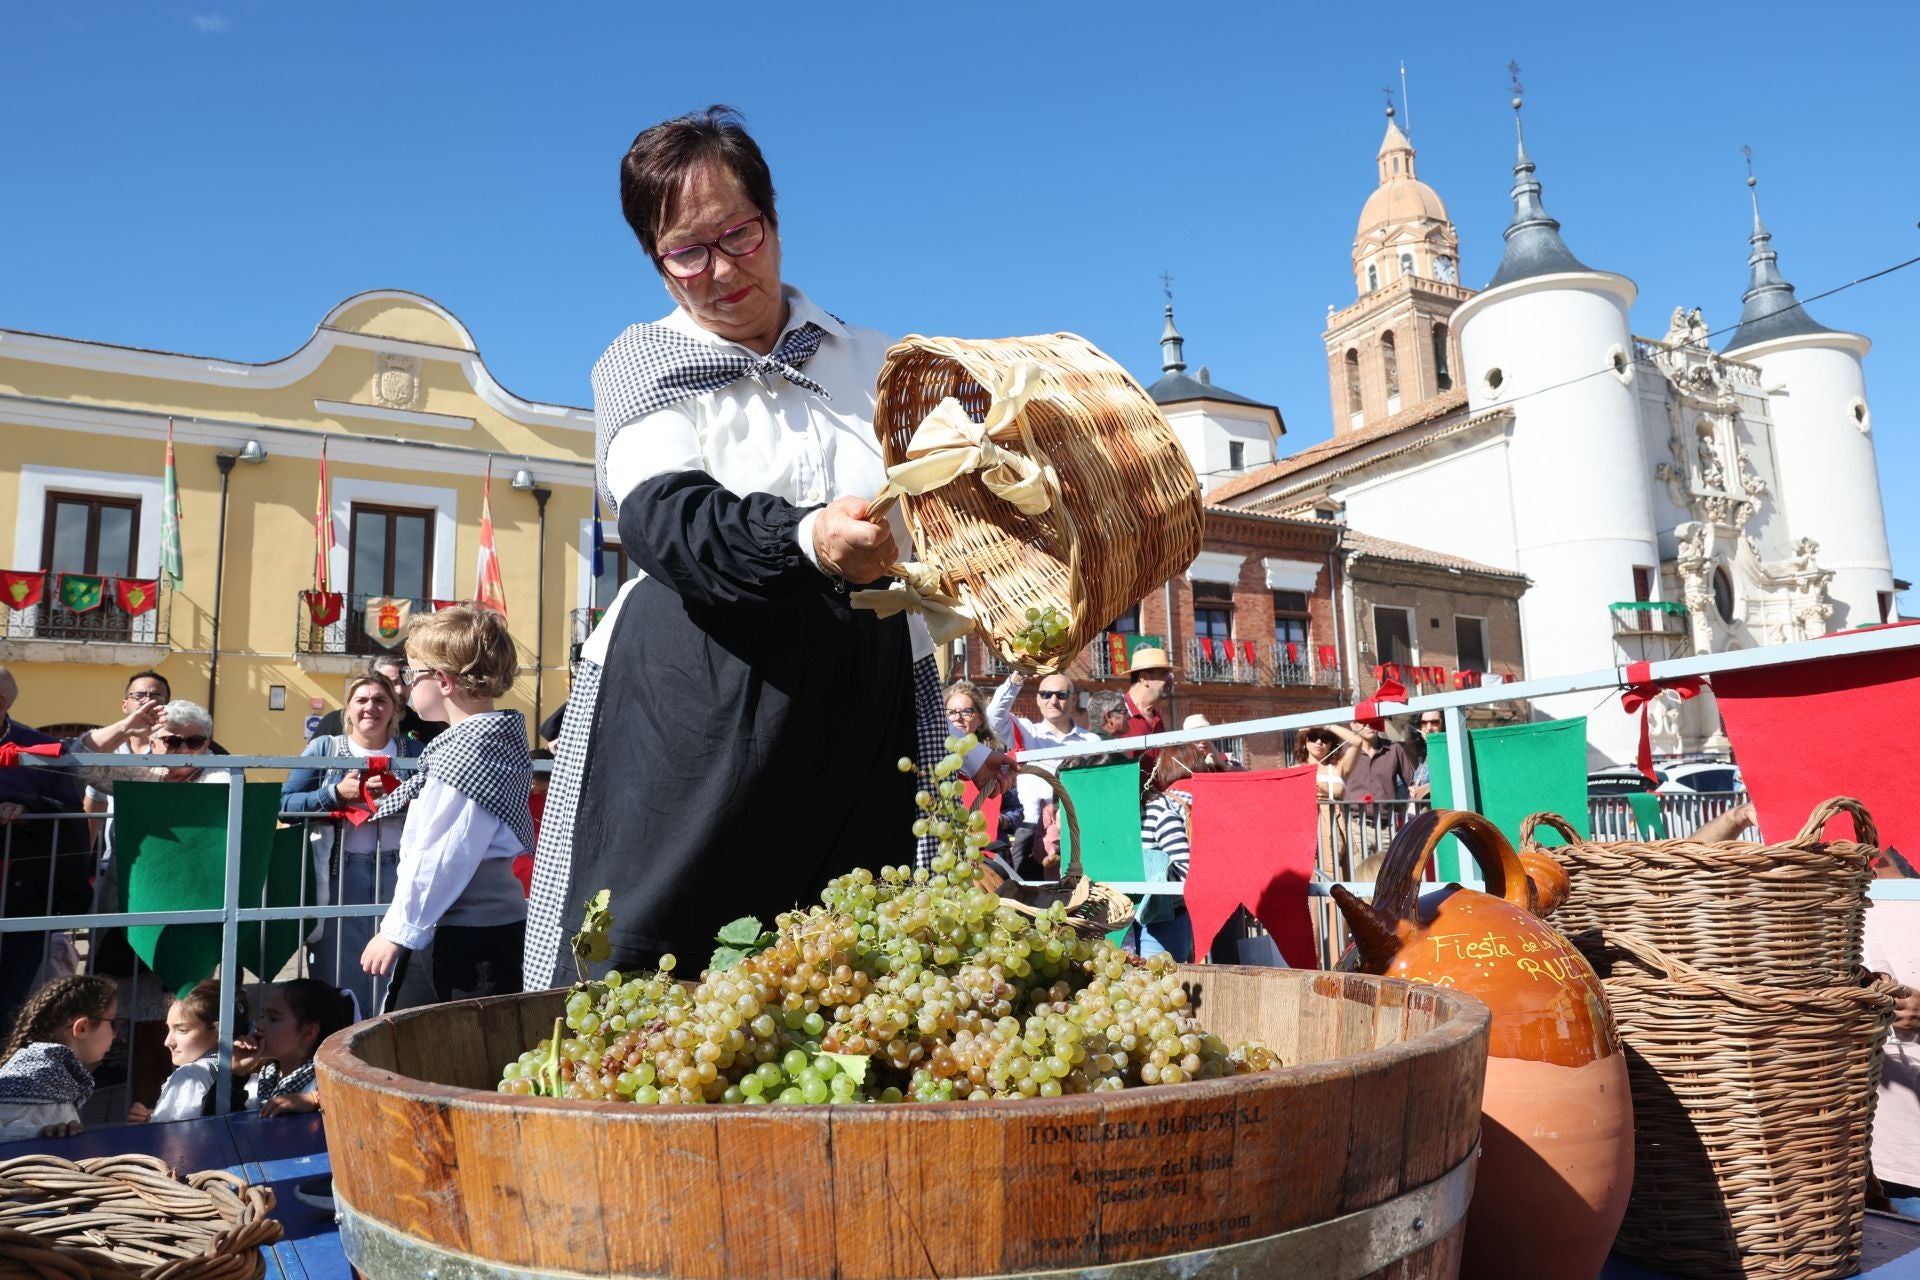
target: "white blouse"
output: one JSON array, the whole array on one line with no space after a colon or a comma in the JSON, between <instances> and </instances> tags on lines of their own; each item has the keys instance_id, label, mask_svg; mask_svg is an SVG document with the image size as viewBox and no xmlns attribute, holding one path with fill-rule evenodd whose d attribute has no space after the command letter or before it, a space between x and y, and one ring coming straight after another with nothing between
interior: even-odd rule
<instances>
[{"instance_id":1,"label":"white blouse","mask_svg":"<svg viewBox=\"0 0 1920 1280\"><path fill-rule=\"evenodd\" d=\"M623 497L645 480L677 470L703 470L734 494L766 492L807 508L851 495L870 498L886 483L885 464L872 426L878 374L893 340L874 330L846 325L813 304L796 287L782 286L790 311L787 332L812 321L827 334L803 371L830 393L827 400L776 375L764 381L750 376L647 415L620 431L607 452L607 490ZM611 632L620 611L638 580L626 582L582 649L582 658L604 666ZM752 356L749 349L701 328L681 307L658 322L711 346ZM915 659L932 654L932 642L921 617L909 615ZM903 557L910 557L912 544L898 505L888 517ZM806 516L795 533L803 553L817 564L812 538L814 514Z\"/></svg>"}]
</instances>

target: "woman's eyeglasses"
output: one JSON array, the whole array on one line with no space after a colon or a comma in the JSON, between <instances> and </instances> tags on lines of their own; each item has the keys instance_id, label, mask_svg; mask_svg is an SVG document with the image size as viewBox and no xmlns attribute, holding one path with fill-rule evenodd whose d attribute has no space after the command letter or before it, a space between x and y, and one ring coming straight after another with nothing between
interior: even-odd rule
<instances>
[{"instance_id":1,"label":"woman's eyeglasses","mask_svg":"<svg viewBox=\"0 0 1920 1280\"><path fill-rule=\"evenodd\" d=\"M731 258L743 258L757 251L763 245L765 234L765 215L756 216L725 229L716 240L683 246L659 256L657 260L662 269L669 275L682 280L697 278L707 272L713 264L713 252L717 251Z\"/></svg>"},{"instance_id":2,"label":"woman's eyeglasses","mask_svg":"<svg viewBox=\"0 0 1920 1280\"><path fill-rule=\"evenodd\" d=\"M182 747L189 751L198 751L208 746L209 736L201 734L189 735L153 735L152 742L160 748L162 754L171 754L174 747Z\"/></svg>"},{"instance_id":3,"label":"woman's eyeglasses","mask_svg":"<svg viewBox=\"0 0 1920 1280\"><path fill-rule=\"evenodd\" d=\"M980 718L983 714L976 708L968 707L948 708L945 715L950 721L964 720L972 718Z\"/></svg>"}]
</instances>

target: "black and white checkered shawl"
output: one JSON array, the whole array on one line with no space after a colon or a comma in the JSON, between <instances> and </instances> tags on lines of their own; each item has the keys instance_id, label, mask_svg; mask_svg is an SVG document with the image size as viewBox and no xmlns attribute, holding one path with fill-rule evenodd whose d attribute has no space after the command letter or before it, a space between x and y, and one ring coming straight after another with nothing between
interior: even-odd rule
<instances>
[{"instance_id":1,"label":"black and white checkered shawl","mask_svg":"<svg viewBox=\"0 0 1920 1280\"><path fill-rule=\"evenodd\" d=\"M275 1097L314 1091L317 1086L314 1063L310 1059L291 1071L283 1073L278 1062L269 1060L260 1067L255 1079L255 1104L262 1104Z\"/></svg>"},{"instance_id":2,"label":"black and white checkered shawl","mask_svg":"<svg viewBox=\"0 0 1920 1280\"><path fill-rule=\"evenodd\" d=\"M496 711L471 716L438 735L420 753L421 766L380 803L375 815L382 818L397 816L420 792L429 776L456 790L507 825L525 850L534 848L535 836L530 809L531 759L524 719L518 711Z\"/></svg>"},{"instance_id":3,"label":"black and white checkered shawl","mask_svg":"<svg viewBox=\"0 0 1920 1280\"><path fill-rule=\"evenodd\" d=\"M77 1109L94 1090L94 1079L67 1045L55 1042L33 1042L21 1047L0 1067L0 1106L36 1106L70 1104Z\"/></svg>"},{"instance_id":4,"label":"black and white checkered shawl","mask_svg":"<svg viewBox=\"0 0 1920 1280\"><path fill-rule=\"evenodd\" d=\"M607 482L607 454L618 432L646 415L732 384L744 376L781 377L824 398L830 398L825 389L800 370L817 351L827 332L811 320L787 332L770 355L754 356L722 350L660 323L631 325L602 355L591 372L597 428L596 469L602 502L616 513L621 495L610 492Z\"/></svg>"}]
</instances>

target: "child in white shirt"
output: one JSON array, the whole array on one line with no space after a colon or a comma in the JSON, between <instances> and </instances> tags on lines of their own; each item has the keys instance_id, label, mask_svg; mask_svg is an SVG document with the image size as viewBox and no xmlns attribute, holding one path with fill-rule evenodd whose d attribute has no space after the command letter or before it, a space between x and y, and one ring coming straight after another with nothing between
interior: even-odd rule
<instances>
[{"instance_id":1,"label":"child in white shirt","mask_svg":"<svg viewBox=\"0 0 1920 1280\"><path fill-rule=\"evenodd\" d=\"M531 760L524 718L516 711L495 710L494 700L512 687L519 659L503 618L489 608L459 606L438 611L412 624L407 640L409 703L423 718L449 724L420 754L421 767L379 805L380 816L406 809L393 902L360 961L366 973L391 976L386 1005L391 1009L521 991L526 899L512 868L514 858L535 845L530 808Z\"/></svg>"},{"instance_id":2,"label":"child in white shirt","mask_svg":"<svg viewBox=\"0 0 1920 1280\"><path fill-rule=\"evenodd\" d=\"M21 1011L0 1060L0 1140L69 1136L82 1131L79 1109L94 1090L92 1071L103 1060L116 1038L117 987L110 978L74 974L53 980L31 997Z\"/></svg>"},{"instance_id":3,"label":"child in white shirt","mask_svg":"<svg viewBox=\"0 0 1920 1280\"><path fill-rule=\"evenodd\" d=\"M214 1114L218 1073L218 1025L221 990L218 980L209 978L198 983L187 994L171 1001L166 1019L167 1034L164 1042L175 1068L163 1086L158 1100L151 1109L137 1101L130 1107L127 1123L168 1122ZM235 1000L236 1049L250 1047L238 1038L247 1025L247 1012L244 991Z\"/></svg>"}]
</instances>

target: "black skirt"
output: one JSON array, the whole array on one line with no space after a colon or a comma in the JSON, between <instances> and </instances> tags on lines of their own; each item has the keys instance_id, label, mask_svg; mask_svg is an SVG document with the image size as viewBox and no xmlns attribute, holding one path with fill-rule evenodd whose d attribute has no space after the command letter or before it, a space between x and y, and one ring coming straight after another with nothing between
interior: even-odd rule
<instances>
[{"instance_id":1,"label":"black skirt","mask_svg":"<svg viewBox=\"0 0 1920 1280\"><path fill-rule=\"evenodd\" d=\"M910 639L905 619L850 608L846 593L818 575L808 586L750 607L696 603L655 577L636 584L615 619L600 683L572 831L570 907L610 889L615 967L649 965L663 953L675 953L680 973L697 973L712 952L715 931L732 919L753 914L770 928L779 912L813 903L828 880L856 866L896 863L909 851L915 781L896 767L901 756L914 756L915 712ZM564 921L553 981L572 980L569 938L578 916Z\"/></svg>"}]
</instances>

